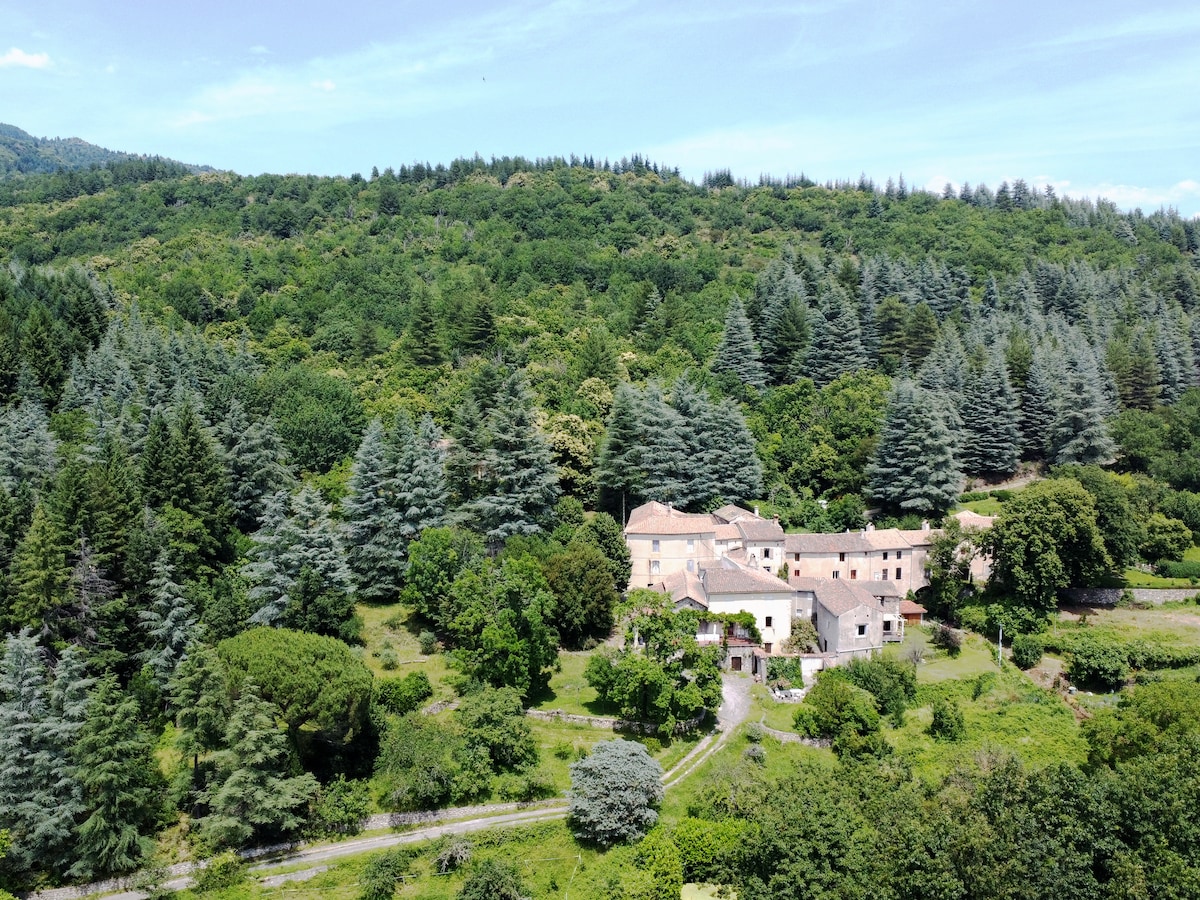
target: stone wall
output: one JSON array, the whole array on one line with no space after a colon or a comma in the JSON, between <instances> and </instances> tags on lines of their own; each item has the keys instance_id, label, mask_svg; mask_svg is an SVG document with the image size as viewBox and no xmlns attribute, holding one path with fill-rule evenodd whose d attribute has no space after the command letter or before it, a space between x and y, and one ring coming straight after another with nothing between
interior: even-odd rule
<instances>
[{"instance_id":1,"label":"stone wall","mask_svg":"<svg viewBox=\"0 0 1200 900\"><path fill-rule=\"evenodd\" d=\"M1061 591L1061 598L1069 603L1081 605L1102 606L1116 606L1125 591L1119 588L1077 588ZM1167 602L1178 602L1192 599L1200 595L1200 586L1176 589L1160 589L1138 588L1129 590L1136 602L1158 605Z\"/></svg>"}]
</instances>

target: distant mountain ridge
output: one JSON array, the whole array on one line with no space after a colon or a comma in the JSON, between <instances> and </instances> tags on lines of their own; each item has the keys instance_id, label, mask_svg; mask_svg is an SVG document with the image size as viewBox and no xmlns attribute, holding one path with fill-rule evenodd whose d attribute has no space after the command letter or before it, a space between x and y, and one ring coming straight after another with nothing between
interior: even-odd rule
<instances>
[{"instance_id":1,"label":"distant mountain ridge","mask_svg":"<svg viewBox=\"0 0 1200 900\"><path fill-rule=\"evenodd\" d=\"M63 138L38 138L13 125L0 123L0 178L21 174L50 173L62 169L86 169L94 165L102 166L110 162L150 157L144 155L110 150L75 137ZM209 166L196 166L182 163L195 171L210 170Z\"/></svg>"}]
</instances>

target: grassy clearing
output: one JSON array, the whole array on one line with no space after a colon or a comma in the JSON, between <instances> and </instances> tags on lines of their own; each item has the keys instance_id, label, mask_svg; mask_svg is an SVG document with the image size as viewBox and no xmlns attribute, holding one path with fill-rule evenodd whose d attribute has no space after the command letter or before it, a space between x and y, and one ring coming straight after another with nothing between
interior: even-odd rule
<instances>
[{"instance_id":1,"label":"grassy clearing","mask_svg":"<svg viewBox=\"0 0 1200 900\"><path fill-rule=\"evenodd\" d=\"M421 653L417 637L408 626L412 611L403 604L381 605L358 604L357 611L363 622L363 636L365 644L363 658L377 679L398 678L416 670L424 671L435 690L431 702L451 699L455 694L445 681L451 673L446 655L441 653L426 655ZM384 668L387 659L394 660L395 668Z\"/></svg>"},{"instance_id":2,"label":"grassy clearing","mask_svg":"<svg viewBox=\"0 0 1200 900\"><path fill-rule=\"evenodd\" d=\"M957 508L970 510L980 515L990 516L994 516L998 515L1003 506L1000 500L990 496L982 500L977 500L959 504Z\"/></svg>"},{"instance_id":3,"label":"grassy clearing","mask_svg":"<svg viewBox=\"0 0 1200 900\"><path fill-rule=\"evenodd\" d=\"M985 673L997 671L995 648L978 635L966 635L960 653L955 657L931 645L929 628L907 626L903 642L885 647L884 654L906 660L914 648L920 648L924 660L917 667L918 683L935 683L948 680L973 678Z\"/></svg>"},{"instance_id":4,"label":"grassy clearing","mask_svg":"<svg viewBox=\"0 0 1200 900\"><path fill-rule=\"evenodd\" d=\"M968 678L920 683L915 707L907 711L902 728L889 730L888 737L895 749L911 763L915 774L929 779L945 774L964 759L995 751L1010 751L1032 766L1042 766L1057 762L1082 763L1086 758L1086 746L1079 734L1078 724L1071 708L1055 693L1036 686L1010 664L998 671L993 661L990 671ZM967 737L957 744L934 741L927 733L932 716L932 705L937 698L955 701L963 712Z\"/></svg>"},{"instance_id":5,"label":"grassy clearing","mask_svg":"<svg viewBox=\"0 0 1200 900\"><path fill-rule=\"evenodd\" d=\"M552 674L548 687L540 694L532 698L531 707L542 710L557 710L567 714L591 716L610 716L616 714L615 710L598 700L597 693L585 680L584 671L593 652L559 651L559 670Z\"/></svg>"},{"instance_id":6,"label":"grassy clearing","mask_svg":"<svg viewBox=\"0 0 1200 900\"><path fill-rule=\"evenodd\" d=\"M752 706L748 721L761 723L771 728L786 731L791 731L793 727L793 719L799 704L795 703L782 703L774 700L765 685L755 683L751 689Z\"/></svg>"}]
</instances>

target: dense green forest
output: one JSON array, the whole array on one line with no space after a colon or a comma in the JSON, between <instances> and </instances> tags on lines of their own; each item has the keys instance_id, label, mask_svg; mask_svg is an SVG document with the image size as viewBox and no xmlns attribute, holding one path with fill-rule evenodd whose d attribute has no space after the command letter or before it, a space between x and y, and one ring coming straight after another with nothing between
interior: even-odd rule
<instances>
[{"instance_id":1,"label":"dense green forest","mask_svg":"<svg viewBox=\"0 0 1200 900\"><path fill-rule=\"evenodd\" d=\"M756 502L794 529L860 528L867 507L896 523L941 518L971 479L985 486L1035 468L1057 475L996 530L997 576L983 607L963 593L953 545L937 564L933 609L974 626L1036 631L1060 586L1101 582L1133 564L1180 560L1200 530L1200 224L1167 211L1129 213L1017 183L914 192L902 181L816 184L805 178L745 185L718 171L696 185L639 157L623 161L473 159L337 178L193 172L170 161L138 158L0 181L0 622L0 829L12 841L0 869L10 886L132 870L149 858L155 833L185 818L199 853L322 830L367 809L367 776L382 808L421 808L478 799L491 777L508 778L513 798L545 796L520 710L548 681L560 648L589 648L610 632L629 573L621 517L648 498L690 509ZM412 715L430 693L418 678L375 680L360 656L363 604L410 608L423 641L448 651L463 702L448 720ZM999 767L976 782L922 787L919 808L959 808L1022 841L1031 828L986 806L997 790L1019 797L1034 818L1087 773L1016 773ZM802 771L787 795L809 798L849 841L854 827L838 810L872 821L892 782L872 774L878 795L816 788ZM1134 884L1136 866L1198 866L1195 845L1127 840L1097 883ZM777 810L762 806L744 856L720 871L750 890L771 884ZM1135 759L1129 773L1089 782L1088 802L1115 809L1151 767ZM913 820L890 838L953 849L965 838ZM672 686L671 721L713 704L659 672ZM1038 547L1066 521L1078 539L1052 561ZM1098 860L1115 838L1106 831L1091 851ZM734 816L714 800L697 814Z\"/></svg>"}]
</instances>

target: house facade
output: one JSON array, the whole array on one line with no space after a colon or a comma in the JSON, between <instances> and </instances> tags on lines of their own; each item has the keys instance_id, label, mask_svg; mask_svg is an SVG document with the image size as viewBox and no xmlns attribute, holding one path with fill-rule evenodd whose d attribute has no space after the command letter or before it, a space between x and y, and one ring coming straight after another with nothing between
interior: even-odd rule
<instances>
[{"instance_id":1,"label":"house facade","mask_svg":"<svg viewBox=\"0 0 1200 900\"><path fill-rule=\"evenodd\" d=\"M766 658L781 654L797 620L810 620L816 627L819 651L810 662L813 668L843 664L858 656L866 656L902 639L906 623L919 622L923 609L905 598L928 585L926 565L932 539L941 532L926 527L919 530L873 529L835 534L784 534L778 522L733 505L705 514L685 513L653 501L634 510L625 529L633 566L629 588L649 588L668 595L676 607L715 614L709 621L702 616L696 640L702 643L725 643L730 668L764 673ZM761 637L761 645L752 644L745 634L730 634L716 614L751 612ZM966 527L989 527L992 520L970 513L960 515ZM972 566L972 575L987 577L986 560ZM778 576L786 565L786 580Z\"/></svg>"}]
</instances>

